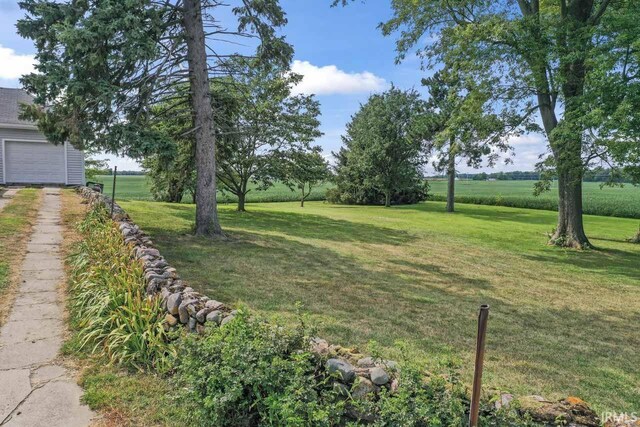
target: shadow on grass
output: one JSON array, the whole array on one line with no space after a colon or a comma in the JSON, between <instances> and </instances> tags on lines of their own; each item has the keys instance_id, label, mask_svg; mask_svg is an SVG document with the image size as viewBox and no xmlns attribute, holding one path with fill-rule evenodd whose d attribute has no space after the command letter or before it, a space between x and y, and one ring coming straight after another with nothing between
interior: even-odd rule
<instances>
[{"instance_id":1,"label":"shadow on grass","mask_svg":"<svg viewBox=\"0 0 640 427\"><path fill-rule=\"evenodd\" d=\"M528 224L539 224L541 225L552 224L557 214L549 211L548 215L544 215L544 211L533 209L527 209L488 205L476 205L460 203L456 205L456 213L446 215L458 215L479 220L491 222L518 222ZM423 212L440 213L445 214L444 203L438 202L425 202L419 204L398 206L399 209L410 209Z\"/></svg>"},{"instance_id":2,"label":"shadow on grass","mask_svg":"<svg viewBox=\"0 0 640 427\"><path fill-rule=\"evenodd\" d=\"M559 256L556 252L532 254L523 254L523 257L534 262L555 264L559 266L573 266L585 271L597 272L611 276L617 275L626 277L640 281L640 254L637 252L608 248L600 248L595 250L583 251L575 251L569 250L565 252L566 256Z\"/></svg>"},{"instance_id":3,"label":"shadow on grass","mask_svg":"<svg viewBox=\"0 0 640 427\"><path fill-rule=\"evenodd\" d=\"M279 233L295 237L343 242L354 242L398 245L407 243L415 238L410 233L378 226L333 219L324 216L308 214L303 212L299 213L263 211L238 212L225 209L219 211L219 218L224 228L239 228L245 231ZM176 205L164 205L162 210L163 214L172 216L192 223L194 216L194 206L174 204ZM162 234L168 232L151 222L144 225L144 229L152 233ZM190 230L182 230L186 232Z\"/></svg>"}]
</instances>

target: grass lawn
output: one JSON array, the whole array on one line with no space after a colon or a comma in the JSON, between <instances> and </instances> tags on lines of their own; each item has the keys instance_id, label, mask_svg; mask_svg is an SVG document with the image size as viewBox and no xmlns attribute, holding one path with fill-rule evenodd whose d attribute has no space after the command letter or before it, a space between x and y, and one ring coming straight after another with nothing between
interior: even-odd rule
<instances>
[{"instance_id":1,"label":"grass lawn","mask_svg":"<svg viewBox=\"0 0 640 427\"><path fill-rule=\"evenodd\" d=\"M457 181L456 186L457 202L466 203L520 207L548 210L557 210L557 187L553 186L551 191L536 197L532 194L534 181ZM597 215L640 218L640 188L627 184L623 187L605 187L601 189L599 183L586 182L584 186L583 195L585 213ZM153 200L149 188L149 180L144 176L123 176L118 177L116 199L121 200ZM266 191L252 190L248 195L248 202L269 202L298 201L298 194L282 184L278 183ZM446 200L446 182L441 180L430 180L432 200L441 201ZM333 185L328 183L314 189L308 200L325 200L326 190ZM111 195L112 176L101 176L96 180L105 184L105 193ZM237 201L234 195L219 193L219 202L223 204L233 204ZM182 201L186 203L192 202L188 194Z\"/></svg>"},{"instance_id":2,"label":"grass lawn","mask_svg":"<svg viewBox=\"0 0 640 427\"><path fill-rule=\"evenodd\" d=\"M0 210L0 326L3 322L3 319L10 309L11 305L7 301L10 295L6 295L6 289L9 285L11 281L11 276L17 272L16 267L22 257L26 243L25 234L31 225L36 214L39 203L40 194L38 190L34 189L23 189L17 193L13 199Z\"/></svg>"},{"instance_id":3,"label":"grass lawn","mask_svg":"<svg viewBox=\"0 0 640 427\"><path fill-rule=\"evenodd\" d=\"M123 175L117 177L116 186L116 200L153 200L150 190L150 183L146 176L136 175ZM270 202L293 201L299 200L299 196L297 192L293 192L285 185L281 183L277 183L267 190L257 190L255 186L250 184L251 191L247 195L247 202ZM324 200L326 191L331 185L325 184L313 189L311 194L306 200ZM103 183L105 194L111 195L113 184L113 176L100 176L94 181ZM237 203L237 199L233 194L218 192L218 202L224 204L232 204ZM186 194L183 199L183 203L191 203L191 194Z\"/></svg>"},{"instance_id":4,"label":"grass lawn","mask_svg":"<svg viewBox=\"0 0 640 427\"><path fill-rule=\"evenodd\" d=\"M454 215L444 213L444 203L436 202L394 208L338 206L312 201L303 210L294 203L249 204L247 213L236 213L230 206L221 210L221 223L233 239L227 243L191 237L195 206L134 201L121 204L147 232L190 285L223 302L242 302L267 315L292 317L298 300L319 326L319 334L338 344L364 346L374 339L389 358L402 358L393 342L407 341L406 357L429 362L454 357L460 359L466 380L471 381L477 307L482 303L491 304L485 385L524 394L542 394L550 398L576 394L593 403L598 410L631 411L640 408L640 268L640 246L623 242L637 231L637 220L586 216L586 230L599 251L576 252L546 246L546 234L555 225L555 212L462 204Z\"/></svg>"}]
</instances>

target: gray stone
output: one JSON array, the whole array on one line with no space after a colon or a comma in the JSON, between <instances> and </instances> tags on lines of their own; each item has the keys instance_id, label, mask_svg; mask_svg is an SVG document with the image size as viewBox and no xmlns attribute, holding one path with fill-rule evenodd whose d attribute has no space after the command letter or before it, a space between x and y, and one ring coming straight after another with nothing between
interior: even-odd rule
<instances>
[{"instance_id":1,"label":"gray stone","mask_svg":"<svg viewBox=\"0 0 640 427\"><path fill-rule=\"evenodd\" d=\"M192 317L195 317L198 311L196 304L196 302L193 302L188 305L187 306L187 310L188 314Z\"/></svg>"},{"instance_id":2,"label":"gray stone","mask_svg":"<svg viewBox=\"0 0 640 427\"><path fill-rule=\"evenodd\" d=\"M207 319L206 320L208 313L211 311L205 307L197 312L195 317L199 323L204 323Z\"/></svg>"},{"instance_id":3,"label":"gray stone","mask_svg":"<svg viewBox=\"0 0 640 427\"><path fill-rule=\"evenodd\" d=\"M320 354L324 354L328 353L329 345L327 341L323 339L315 337L317 338L311 338L311 350L313 353Z\"/></svg>"},{"instance_id":4,"label":"gray stone","mask_svg":"<svg viewBox=\"0 0 640 427\"><path fill-rule=\"evenodd\" d=\"M370 370L370 377L372 382L377 385L382 385L387 384L389 380L389 376L385 370L379 367L375 367Z\"/></svg>"},{"instance_id":5,"label":"gray stone","mask_svg":"<svg viewBox=\"0 0 640 427\"><path fill-rule=\"evenodd\" d=\"M224 304L218 301L214 300L209 300L205 302L205 307L210 308L214 310L218 310L224 306Z\"/></svg>"},{"instance_id":6,"label":"gray stone","mask_svg":"<svg viewBox=\"0 0 640 427\"><path fill-rule=\"evenodd\" d=\"M234 315L230 315L224 318L223 318L220 324L222 326L223 326L233 320L235 317Z\"/></svg>"},{"instance_id":7,"label":"gray stone","mask_svg":"<svg viewBox=\"0 0 640 427\"><path fill-rule=\"evenodd\" d=\"M222 312L217 310L209 312L206 316L206 321L218 324L221 322L222 318Z\"/></svg>"},{"instance_id":8,"label":"gray stone","mask_svg":"<svg viewBox=\"0 0 640 427\"><path fill-rule=\"evenodd\" d=\"M168 296L167 301L167 310L170 314L175 315L179 314L178 313L179 307L182 302L182 298L180 293L175 293Z\"/></svg>"},{"instance_id":9,"label":"gray stone","mask_svg":"<svg viewBox=\"0 0 640 427\"><path fill-rule=\"evenodd\" d=\"M188 324L189 329L193 331L194 331L197 324L197 320L195 318L191 317L189 317Z\"/></svg>"},{"instance_id":10,"label":"gray stone","mask_svg":"<svg viewBox=\"0 0 640 427\"><path fill-rule=\"evenodd\" d=\"M362 358L357 361L357 365L360 367L367 368L374 367L375 365L374 359L371 357L366 357Z\"/></svg>"},{"instance_id":11,"label":"gray stone","mask_svg":"<svg viewBox=\"0 0 640 427\"><path fill-rule=\"evenodd\" d=\"M352 386L352 391L351 396L356 399L361 399L365 398L368 394L375 393L378 389L371 381L363 377L357 377L353 387Z\"/></svg>"},{"instance_id":12,"label":"gray stone","mask_svg":"<svg viewBox=\"0 0 640 427\"><path fill-rule=\"evenodd\" d=\"M331 374L338 373L343 382L350 382L354 379L356 374L355 369L349 362L336 358L332 358L327 361L326 365L327 369Z\"/></svg>"},{"instance_id":13,"label":"gray stone","mask_svg":"<svg viewBox=\"0 0 640 427\"><path fill-rule=\"evenodd\" d=\"M190 316L189 315L189 311L188 313L187 306L192 302L190 301L184 301L179 305L178 309L178 313L180 321L182 324L186 324L188 321Z\"/></svg>"},{"instance_id":14,"label":"gray stone","mask_svg":"<svg viewBox=\"0 0 640 427\"><path fill-rule=\"evenodd\" d=\"M494 405L496 409L507 408L509 407L514 398L515 397L511 394L505 393L506 394L501 394L499 399L495 401Z\"/></svg>"}]
</instances>

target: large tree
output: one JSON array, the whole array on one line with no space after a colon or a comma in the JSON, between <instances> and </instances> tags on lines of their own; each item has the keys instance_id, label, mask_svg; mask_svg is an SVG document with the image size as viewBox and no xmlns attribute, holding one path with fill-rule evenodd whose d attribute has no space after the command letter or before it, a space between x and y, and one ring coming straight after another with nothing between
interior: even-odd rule
<instances>
[{"instance_id":1,"label":"large tree","mask_svg":"<svg viewBox=\"0 0 640 427\"><path fill-rule=\"evenodd\" d=\"M430 135L427 147L428 152L434 157L433 165L436 172L446 172L448 182L446 212L454 212L456 167L459 160L465 159L467 166L477 168L486 160L488 166L493 166L499 158L500 154L511 150L508 140L509 136L516 135L525 130L529 116L515 115L508 111L502 111L490 102L490 88L485 88L475 85L473 81L468 82L456 72L447 70L437 72L431 77L422 80L423 85L427 87L430 96L428 102L430 111L426 118L429 124Z\"/></svg>"},{"instance_id":2,"label":"large tree","mask_svg":"<svg viewBox=\"0 0 640 427\"><path fill-rule=\"evenodd\" d=\"M236 79L216 79L212 82L213 94L216 109L225 119L225 124L218 125L219 151L219 164L217 175L223 190L234 194L238 200L237 211L244 211L246 196L252 190L249 184L253 183L264 189L272 185L277 176L280 163L287 160L287 154L311 151L310 142L323 135L319 130L320 104L312 95L292 94L292 87L301 80L301 76L279 67L262 67L257 63L240 60L238 65L234 67L242 71Z\"/></svg>"},{"instance_id":3,"label":"large tree","mask_svg":"<svg viewBox=\"0 0 640 427\"><path fill-rule=\"evenodd\" d=\"M624 170L638 180L640 176L640 76L640 27L637 21L640 14L640 2L633 0L501 0L497 1L475 0L392 0L394 16L382 26L383 33L389 35L399 31L397 47L399 61L415 49L427 68L446 63L472 76L478 81L494 87L493 100L521 112L534 109L538 112L549 146L548 157L541 165L551 169L558 179L559 199L558 224L550 242L576 248L590 247L590 243L584 231L582 215L582 179L585 169L599 161ZM348 0L337 0L333 3L347 3Z\"/></svg>"},{"instance_id":4,"label":"large tree","mask_svg":"<svg viewBox=\"0 0 640 427\"><path fill-rule=\"evenodd\" d=\"M353 203L373 204L382 202L388 208L392 203L415 202L424 200L426 193L424 189L425 182L422 176L422 168L426 161L424 146L424 117L427 111L427 105L415 90L404 91L394 87L383 93L372 95L347 124L346 133L342 138L344 145L336 155L336 195L332 200Z\"/></svg>"},{"instance_id":5,"label":"large tree","mask_svg":"<svg viewBox=\"0 0 640 427\"><path fill-rule=\"evenodd\" d=\"M196 235L222 235L217 215L216 196L216 162L215 115L211 105L209 82L213 75L235 72L228 68L229 46L234 46L239 39L258 39L255 52L248 54L263 61L289 64L293 51L275 31L287 22L277 0L240 0L233 6L213 0L91 0L81 1L23 0L19 4L28 15L17 23L19 34L33 40L36 46L37 73L30 74L21 79L25 88L35 96L36 105L26 111L26 117L36 120L40 128L52 142L68 141L77 147L87 147L137 157L170 143L163 134L156 131L152 124L164 115L176 114L180 109L188 111L195 143L196 185ZM160 104L171 105L169 109L160 112L152 107ZM175 98L183 99L183 103L170 103ZM222 15L232 22L220 22ZM233 13L229 14L223 10L230 7Z\"/></svg>"}]
</instances>

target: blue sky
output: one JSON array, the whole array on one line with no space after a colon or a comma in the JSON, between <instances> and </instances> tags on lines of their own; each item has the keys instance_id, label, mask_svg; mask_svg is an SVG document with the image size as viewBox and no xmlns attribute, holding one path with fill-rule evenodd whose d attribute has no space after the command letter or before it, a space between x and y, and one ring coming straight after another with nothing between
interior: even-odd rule
<instances>
[{"instance_id":1,"label":"blue sky","mask_svg":"<svg viewBox=\"0 0 640 427\"><path fill-rule=\"evenodd\" d=\"M416 57L409 57L400 65L395 64L394 38L382 36L376 25L392 15L388 2L380 0L370 0L364 4L358 1L345 8L330 8L331 0L280 0L290 22L283 32L295 49L293 70L304 75L304 81L296 90L307 93L315 93L322 106L322 131L326 134L317 141L327 154L338 149L341 143L340 136L351 116L371 93L383 90L392 83L401 88L420 88L420 79L429 73L420 69L420 63ZM18 76L30 70L34 49L32 43L19 37L15 31L15 23L22 15L16 0L0 0L0 87L19 87ZM544 139L538 135L526 135L512 141L516 152L512 165L498 164L494 170L531 170L545 147ZM104 155L120 169L137 169L134 161ZM462 163L459 170L469 171Z\"/></svg>"}]
</instances>

